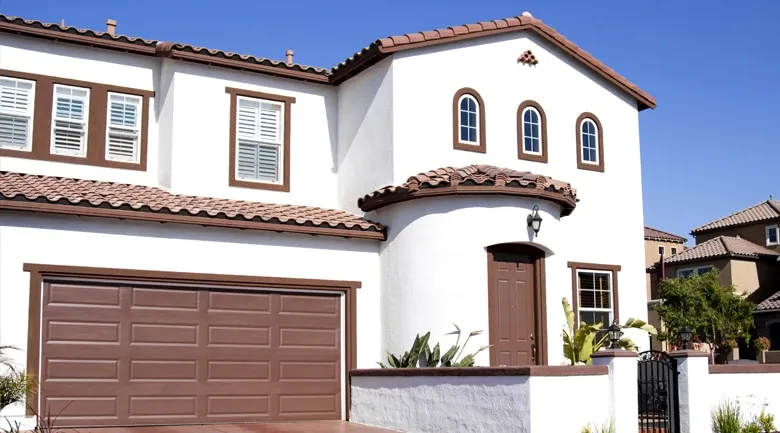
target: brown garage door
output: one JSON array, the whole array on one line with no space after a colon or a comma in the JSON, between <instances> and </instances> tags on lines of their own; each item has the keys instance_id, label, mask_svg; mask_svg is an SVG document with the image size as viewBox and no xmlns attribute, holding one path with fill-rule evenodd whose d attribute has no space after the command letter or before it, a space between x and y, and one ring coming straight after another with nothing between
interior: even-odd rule
<instances>
[{"instance_id":1,"label":"brown garage door","mask_svg":"<svg viewBox=\"0 0 780 433\"><path fill-rule=\"evenodd\" d=\"M341 318L339 297L286 293L206 290L112 285L46 283L43 295L41 385L41 408L43 414L60 415L57 424L63 426L139 425L335 419L341 419Z\"/></svg>"}]
</instances>

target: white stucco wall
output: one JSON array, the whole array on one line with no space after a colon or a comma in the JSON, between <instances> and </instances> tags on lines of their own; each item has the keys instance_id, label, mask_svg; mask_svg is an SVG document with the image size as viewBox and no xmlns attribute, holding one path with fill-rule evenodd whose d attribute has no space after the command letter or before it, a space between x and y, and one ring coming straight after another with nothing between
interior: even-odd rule
<instances>
[{"instance_id":1,"label":"white stucco wall","mask_svg":"<svg viewBox=\"0 0 780 433\"><path fill-rule=\"evenodd\" d=\"M361 212L357 206L357 199L380 187L393 183L393 68L391 59L386 59L364 72L342 84L338 88L338 156L339 206L344 209Z\"/></svg>"},{"instance_id":2,"label":"white stucco wall","mask_svg":"<svg viewBox=\"0 0 780 433\"><path fill-rule=\"evenodd\" d=\"M337 204L336 144L337 102L335 89L327 86L177 61L173 77L175 87L174 94L173 138L171 192L277 203L308 205L335 208ZM290 171L291 175L290 192L279 192L229 186L229 129L230 97L224 90L230 87L297 98L290 108L291 120L290 136L291 154Z\"/></svg>"},{"instance_id":3,"label":"white stucco wall","mask_svg":"<svg viewBox=\"0 0 780 433\"><path fill-rule=\"evenodd\" d=\"M608 415L604 403L608 398L608 375L594 376L545 377L529 376L435 376L386 377L353 376L351 380L351 404L350 421L358 423L412 433L489 432L545 433L550 432L576 432L591 421L600 424L607 421ZM594 404L566 404L565 416L561 416L561 393L571 389L574 393L587 389L588 400Z\"/></svg>"},{"instance_id":4,"label":"white stucco wall","mask_svg":"<svg viewBox=\"0 0 780 433\"><path fill-rule=\"evenodd\" d=\"M484 330L486 334L473 338L466 350L470 352L489 342L487 247L499 243L532 242L549 251L545 260L546 273L548 365L560 365L564 360L560 334L566 323L561 304L562 298L572 299L571 269L567 267L568 261L621 265L618 280L621 321L631 317L644 318L647 313L644 286L643 251L640 247L633 255L633 240L614 238L611 233L602 232L603 241L587 242L592 230L590 215L577 208L571 216L560 218L559 206L547 202L515 197L485 196L451 196L408 201L389 206L368 214L369 218L378 220L389 226L387 241L380 245L382 300L382 348L396 353L408 350L416 334L431 331L431 342L441 341L442 346L454 343L454 337L444 335L454 329L452 322L458 324L465 333L475 330ZM543 219L538 237L532 239L533 232L527 227L526 218L536 204ZM626 332L643 349L648 345L647 334ZM489 355L487 351L478 356L477 365L489 365ZM615 220L615 230L630 230L620 225L633 225L634 221L622 223ZM642 248L642 238L638 237L637 245Z\"/></svg>"},{"instance_id":5,"label":"white stucco wall","mask_svg":"<svg viewBox=\"0 0 780 433\"><path fill-rule=\"evenodd\" d=\"M357 322L358 368L373 367L380 354L379 337L379 292L377 243L372 241L250 231L135 222L89 218L40 216L29 213L1 212L0 217L0 344L17 346L20 350L7 353L22 366L26 365L26 358L29 288L29 275L21 270L24 263L203 273L360 281L363 285L357 292ZM3 415L13 418L24 414L21 405L5 409Z\"/></svg>"},{"instance_id":6,"label":"white stucco wall","mask_svg":"<svg viewBox=\"0 0 780 433\"><path fill-rule=\"evenodd\" d=\"M710 409L714 408L723 401L739 402L743 414L746 420L750 420L763 409L766 413L774 415L776 427L780 427L780 371L773 373L747 373L725 374L710 374L707 381Z\"/></svg>"},{"instance_id":7,"label":"white stucco wall","mask_svg":"<svg viewBox=\"0 0 780 433\"><path fill-rule=\"evenodd\" d=\"M156 58L77 46L72 44L58 44L46 41L4 34L0 34L0 69L38 74L145 90L158 90L155 85L160 73L160 61ZM85 165L6 157L0 157L0 170L27 173L80 178L147 185L157 185L159 146L156 98L150 98L149 112L141 114L149 118L147 170L143 171L98 167Z\"/></svg>"}]
</instances>

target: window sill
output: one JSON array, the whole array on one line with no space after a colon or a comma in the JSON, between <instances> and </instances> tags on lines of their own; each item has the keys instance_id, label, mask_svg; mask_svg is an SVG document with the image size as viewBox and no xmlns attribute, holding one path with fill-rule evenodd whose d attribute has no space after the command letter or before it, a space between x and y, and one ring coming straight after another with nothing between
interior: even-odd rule
<instances>
[{"instance_id":1,"label":"window sill","mask_svg":"<svg viewBox=\"0 0 780 433\"><path fill-rule=\"evenodd\" d=\"M257 182L242 180L238 180L231 177L229 182L229 186L234 187L246 188L253 189L273 191L280 192L289 192L290 188L289 184L284 183L280 184Z\"/></svg>"},{"instance_id":2,"label":"window sill","mask_svg":"<svg viewBox=\"0 0 780 433\"><path fill-rule=\"evenodd\" d=\"M96 160L87 156L83 157L46 153L40 154L33 151L25 151L10 149L0 148L0 157L10 157L43 161L50 162L57 162L100 167L142 171L146 171L146 160L139 163L134 163L105 160Z\"/></svg>"},{"instance_id":3,"label":"window sill","mask_svg":"<svg viewBox=\"0 0 780 433\"><path fill-rule=\"evenodd\" d=\"M484 143L478 145L470 144L466 144L458 142L454 144L454 149L457 150L467 151L479 153L486 153L486 147Z\"/></svg>"}]
</instances>

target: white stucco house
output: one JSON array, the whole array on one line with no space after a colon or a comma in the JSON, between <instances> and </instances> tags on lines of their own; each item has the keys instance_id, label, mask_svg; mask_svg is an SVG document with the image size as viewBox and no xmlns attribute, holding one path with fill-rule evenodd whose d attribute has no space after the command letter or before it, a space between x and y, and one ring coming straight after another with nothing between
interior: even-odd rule
<instances>
[{"instance_id":1,"label":"white stucco house","mask_svg":"<svg viewBox=\"0 0 780 433\"><path fill-rule=\"evenodd\" d=\"M652 97L530 14L517 17L379 39L330 70L294 64L291 51L284 62L181 44L119 36L112 20L104 33L0 15L0 344L18 347L7 353L40 379L37 397L6 409L2 415L29 421L32 411L58 413L64 425L89 426L348 418L348 370L376 366L386 353L407 351L416 333L432 332L432 340L451 345L452 322L466 331L485 330L469 346L493 345L478 358L478 365L561 365L562 297L571 300L581 321L646 318L639 113L656 105ZM528 225L529 218L542 219L538 234ZM646 337L635 341L646 349Z\"/></svg>"}]
</instances>

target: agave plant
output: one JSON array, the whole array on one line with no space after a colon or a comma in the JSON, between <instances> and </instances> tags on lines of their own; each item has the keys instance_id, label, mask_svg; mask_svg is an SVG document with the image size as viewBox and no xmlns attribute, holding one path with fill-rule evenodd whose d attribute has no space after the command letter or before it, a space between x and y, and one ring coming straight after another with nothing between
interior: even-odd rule
<instances>
[{"instance_id":1,"label":"agave plant","mask_svg":"<svg viewBox=\"0 0 780 433\"><path fill-rule=\"evenodd\" d=\"M563 347L564 355L571 365L584 364L592 364L591 355L601 349L608 341L610 337L606 333L596 340L598 333L603 331L601 323L593 324L588 324L583 322L575 329L575 319L574 314L567 299L563 298L562 303L567 322L567 328L563 332ZM630 328L643 330L652 335L657 335L657 330L653 326L641 320L630 317L624 325L619 325L622 329L626 329ZM630 338L625 337L618 341L618 346L627 350L636 350L636 346Z\"/></svg>"},{"instance_id":2,"label":"agave plant","mask_svg":"<svg viewBox=\"0 0 780 433\"><path fill-rule=\"evenodd\" d=\"M445 367L470 367L474 365L476 356L481 352L489 348L491 346L482 346L475 353L463 355L467 344L472 337L480 335L483 331L474 331L470 332L463 345L459 345L461 334L461 329L454 323L456 330L447 335L457 335L456 343L452 346L442 355L439 342L431 349L429 344L430 332L428 332L421 337L417 335L414 341L411 349L399 357L387 351L387 364L381 363L377 363L383 368L415 368L419 366L424 368Z\"/></svg>"}]
</instances>

